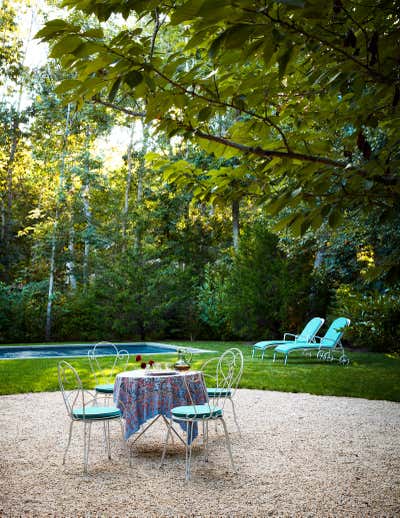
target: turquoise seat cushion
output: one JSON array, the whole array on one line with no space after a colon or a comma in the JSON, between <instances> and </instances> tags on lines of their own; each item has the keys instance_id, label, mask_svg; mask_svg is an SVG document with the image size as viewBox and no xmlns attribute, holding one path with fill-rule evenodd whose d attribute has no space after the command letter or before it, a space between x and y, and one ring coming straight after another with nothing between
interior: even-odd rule
<instances>
[{"instance_id":1,"label":"turquoise seat cushion","mask_svg":"<svg viewBox=\"0 0 400 518\"><path fill-rule=\"evenodd\" d=\"M216 388L207 388L207 392L208 396L212 398L221 397L227 397L231 396L231 391L230 389Z\"/></svg>"},{"instance_id":2,"label":"turquoise seat cushion","mask_svg":"<svg viewBox=\"0 0 400 518\"><path fill-rule=\"evenodd\" d=\"M112 394L114 389L114 384L112 383L108 383L110 384L104 384L96 385L95 390L100 393Z\"/></svg>"},{"instance_id":3,"label":"turquoise seat cushion","mask_svg":"<svg viewBox=\"0 0 400 518\"><path fill-rule=\"evenodd\" d=\"M295 343L287 344L282 344L275 348L275 352L286 353L298 349L317 349L319 348L319 344L315 343L303 342L293 342Z\"/></svg>"},{"instance_id":4,"label":"turquoise seat cushion","mask_svg":"<svg viewBox=\"0 0 400 518\"><path fill-rule=\"evenodd\" d=\"M262 350L275 345L281 344L285 344L288 342L285 340L272 340L270 341L265 341L257 342L257 343L253 345L253 349L260 349Z\"/></svg>"},{"instance_id":5,"label":"turquoise seat cushion","mask_svg":"<svg viewBox=\"0 0 400 518\"><path fill-rule=\"evenodd\" d=\"M73 414L74 418L79 419L110 419L119 417L122 415L120 410L118 408L110 406L111 407L105 407L91 406L89 407L74 409Z\"/></svg>"},{"instance_id":6,"label":"turquoise seat cushion","mask_svg":"<svg viewBox=\"0 0 400 518\"><path fill-rule=\"evenodd\" d=\"M178 419L180 418L184 419L199 418L206 418L211 416L216 417L222 416L222 409L213 406L205 405L190 405L186 406L182 406L173 408L171 412L173 417Z\"/></svg>"}]
</instances>

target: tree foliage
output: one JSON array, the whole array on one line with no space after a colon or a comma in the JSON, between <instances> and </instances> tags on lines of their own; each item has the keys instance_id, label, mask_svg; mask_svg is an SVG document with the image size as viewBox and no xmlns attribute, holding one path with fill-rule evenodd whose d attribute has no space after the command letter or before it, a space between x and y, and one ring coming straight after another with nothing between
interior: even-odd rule
<instances>
[{"instance_id":1,"label":"tree foliage","mask_svg":"<svg viewBox=\"0 0 400 518\"><path fill-rule=\"evenodd\" d=\"M318 228L326 219L332 227L339 223L345 211L351 208L360 211L378 206L382 217L390 218L398 209L399 188L399 102L400 96L399 67L399 14L394 1L358 2L336 0L326 3L310 0L277 1L237 0L194 0L171 3L82 0L65 0L62 4L98 18L98 29L88 31L79 24L71 24L59 19L48 22L37 36L52 43L52 56L59 59L63 66L74 69L75 77L60 84L58 92L70 100L106 99L118 105L121 99L146 100L145 117L170 137L177 134L196 141L208 151L226 158L245 155L250 158L259 174L254 176L249 190L267 202L271 214L289 206L294 210L282 221L281 226L291 225L296 232L303 233L308 228ZM118 12L130 23L109 39L101 24ZM221 116L229 116L233 123L221 132L218 121ZM181 41L174 45L165 44L178 33Z\"/></svg>"}]
</instances>

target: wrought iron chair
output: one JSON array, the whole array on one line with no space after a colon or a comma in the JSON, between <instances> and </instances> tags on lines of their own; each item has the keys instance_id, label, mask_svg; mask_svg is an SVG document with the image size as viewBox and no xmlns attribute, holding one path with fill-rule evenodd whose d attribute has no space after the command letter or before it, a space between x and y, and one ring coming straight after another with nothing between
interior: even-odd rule
<instances>
[{"instance_id":1,"label":"wrought iron chair","mask_svg":"<svg viewBox=\"0 0 400 518\"><path fill-rule=\"evenodd\" d=\"M114 381L117 373L126 369L129 362L129 353L125 350L119 350L112 342L98 342L93 348L88 351L88 356L90 367L95 379L95 389L96 393L105 395L105 397L112 396L114 389Z\"/></svg>"},{"instance_id":2,"label":"wrought iron chair","mask_svg":"<svg viewBox=\"0 0 400 518\"><path fill-rule=\"evenodd\" d=\"M216 371L216 394L212 405L208 402L202 405L196 405L193 400L192 394L193 390L190 386L194 383L204 383L204 379L203 375L200 371L197 376L185 377L185 382L190 404L186 406L176 407L172 409L162 455L160 467L164 462L169 439L172 435L173 423L186 422L187 428L185 446L185 478L188 482L191 476L190 471L191 465L193 429L194 424L202 423L203 427L203 442L205 457L205 461L208 461L208 423L211 421L221 422L224 430L226 443L233 471L237 472L234 464L228 430L223 416L225 404L234 382L237 362L235 352L231 350L227 350L219 359Z\"/></svg>"},{"instance_id":3,"label":"wrought iron chair","mask_svg":"<svg viewBox=\"0 0 400 518\"><path fill-rule=\"evenodd\" d=\"M84 472L87 473L90 446L91 426L93 422L100 422L104 423L104 437L108 454L108 458L111 459L111 454L110 433L109 424L111 420L119 420L121 426L124 443L127 447L124 437L124 427L121 412L119 409L113 406L99 406L99 399L90 392L84 389L80 378L74 367L65 361L61 361L58 365L58 378L59 384L67 410L68 415L71 419L70 424L68 441L63 458L63 464L65 464L66 458L71 441L73 424L80 421L84 426Z\"/></svg>"},{"instance_id":4,"label":"wrought iron chair","mask_svg":"<svg viewBox=\"0 0 400 518\"><path fill-rule=\"evenodd\" d=\"M232 387L226 391L225 397L231 402L234 420L240 436L241 432L235 409L233 398L237 390L243 372L244 362L242 352L236 348L229 349L233 354L234 374L232 381ZM218 364L220 357L213 357L203 363L201 369L203 372L206 383L206 385L212 385L207 388L207 396L214 402L221 394L221 389L216 388L216 381L218 368ZM211 374L207 372L207 369L214 365L215 363L215 370Z\"/></svg>"}]
</instances>

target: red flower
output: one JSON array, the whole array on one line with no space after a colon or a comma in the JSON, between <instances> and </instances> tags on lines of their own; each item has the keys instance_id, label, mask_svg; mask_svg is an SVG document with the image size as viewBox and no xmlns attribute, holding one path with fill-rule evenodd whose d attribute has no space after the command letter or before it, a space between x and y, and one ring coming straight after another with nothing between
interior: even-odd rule
<instances>
[{"instance_id":1,"label":"red flower","mask_svg":"<svg viewBox=\"0 0 400 518\"><path fill-rule=\"evenodd\" d=\"M141 368L144 369L146 368L146 362L142 362L141 364Z\"/></svg>"},{"instance_id":2,"label":"red flower","mask_svg":"<svg viewBox=\"0 0 400 518\"><path fill-rule=\"evenodd\" d=\"M153 366L155 362L153 362L155 361L151 359L150 361L149 359L149 365L152 366Z\"/></svg>"},{"instance_id":3,"label":"red flower","mask_svg":"<svg viewBox=\"0 0 400 518\"><path fill-rule=\"evenodd\" d=\"M141 355L137 355L136 358L136 362L140 362L142 360L142 356Z\"/></svg>"}]
</instances>

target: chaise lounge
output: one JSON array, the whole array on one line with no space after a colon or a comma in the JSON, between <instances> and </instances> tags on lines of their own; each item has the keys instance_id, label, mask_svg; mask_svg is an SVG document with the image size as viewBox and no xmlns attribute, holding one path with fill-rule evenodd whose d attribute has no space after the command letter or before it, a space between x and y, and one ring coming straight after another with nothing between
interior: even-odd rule
<instances>
[{"instance_id":1,"label":"chaise lounge","mask_svg":"<svg viewBox=\"0 0 400 518\"><path fill-rule=\"evenodd\" d=\"M314 340L314 338L324 322L324 319L319 317L313 317L307 324L299 335L295 335L291 333L284 333L284 340L280 340L260 341L253 345L252 356L253 358L256 351L261 351L262 353L261 357L263 360L266 349L275 347L279 345L292 345L298 342L305 343L312 343Z\"/></svg>"},{"instance_id":2,"label":"chaise lounge","mask_svg":"<svg viewBox=\"0 0 400 518\"><path fill-rule=\"evenodd\" d=\"M289 353L300 350L304 352L307 351L318 350L317 357L324 360L329 361L337 360L342 364L349 364L349 359L345 353L341 340L345 330L345 328L349 326L350 320L344 317L340 317L334 320L323 337L315 336L315 342L298 341L292 343L280 344L275 348L274 353L273 361L275 361L277 352L278 353L284 354L284 364L286 365ZM338 355L334 355L334 351L339 351Z\"/></svg>"}]
</instances>

